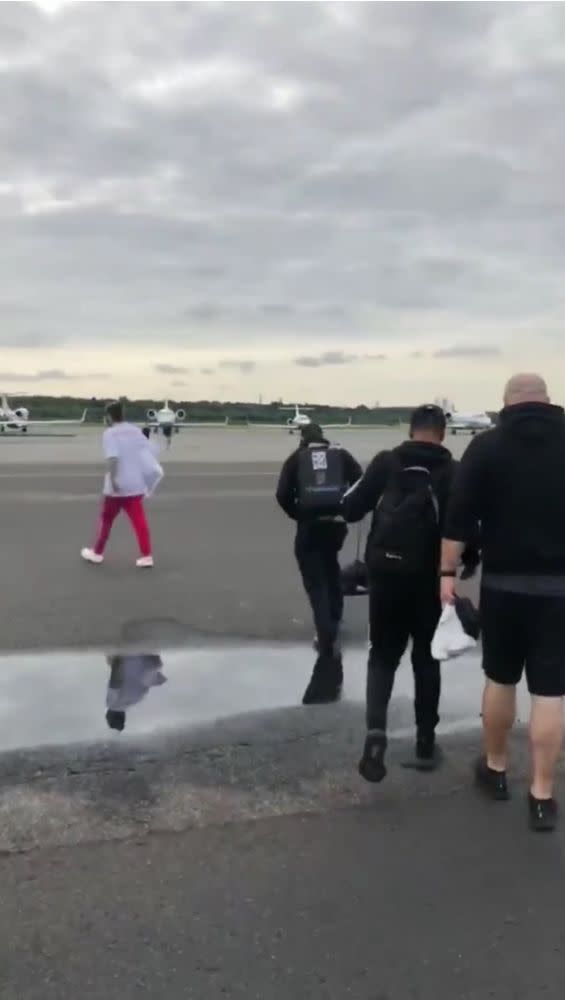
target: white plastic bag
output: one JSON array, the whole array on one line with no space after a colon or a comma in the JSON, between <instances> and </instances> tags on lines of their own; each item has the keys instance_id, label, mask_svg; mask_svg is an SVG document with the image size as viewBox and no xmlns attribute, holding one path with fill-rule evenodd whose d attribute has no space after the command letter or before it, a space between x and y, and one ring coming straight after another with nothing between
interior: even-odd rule
<instances>
[{"instance_id":1,"label":"white plastic bag","mask_svg":"<svg viewBox=\"0 0 565 1000\"><path fill-rule=\"evenodd\" d=\"M455 606L447 603L444 608L432 641L431 651L434 659L442 661L456 657L467 651L476 647L476 640L466 633L461 624Z\"/></svg>"}]
</instances>

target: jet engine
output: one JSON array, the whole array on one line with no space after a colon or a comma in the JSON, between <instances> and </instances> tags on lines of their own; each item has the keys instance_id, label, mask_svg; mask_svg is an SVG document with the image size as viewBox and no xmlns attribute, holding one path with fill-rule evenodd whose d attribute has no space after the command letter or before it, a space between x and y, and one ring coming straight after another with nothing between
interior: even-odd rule
<instances>
[{"instance_id":1,"label":"jet engine","mask_svg":"<svg viewBox=\"0 0 565 1000\"><path fill-rule=\"evenodd\" d=\"M29 412L27 408L22 407L15 410L14 413L17 418L23 420L27 420L29 416Z\"/></svg>"},{"instance_id":2,"label":"jet engine","mask_svg":"<svg viewBox=\"0 0 565 1000\"><path fill-rule=\"evenodd\" d=\"M155 410L151 409L149 409L146 413L146 415L147 419L151 421L155 420L157 415Z\"/></svg>"},{"instance_id":3,"label":"jet engine","mask_svg":"<svg viewBox=\"0 0 565 1000\"><path fill-rule=\"evenodd\" d=\"M179 409L178 411L177 409L175 416L177 420L182 421L184 420L186 415L184 410L183 409Z\"/></svg>"}]
</instances>

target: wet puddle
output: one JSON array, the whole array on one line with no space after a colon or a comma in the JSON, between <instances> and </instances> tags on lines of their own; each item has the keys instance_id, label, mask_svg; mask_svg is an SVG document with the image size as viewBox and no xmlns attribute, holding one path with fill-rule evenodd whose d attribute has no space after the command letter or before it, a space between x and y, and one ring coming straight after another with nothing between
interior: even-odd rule
<instances>
[{"instance_id":1,"label":"wet puddle","mask_svg":"<svg viewBox=\"0 0 565 1000\"><path fill-rule=\"evenodd\" d=\"M36 747L146 738L175 730L187 730L239 716L299 706L315 657L306 645L278 645L259 642L222 642L164 651L156 650L105 655L98 651L70 653L15 654L2 657L0 673L0 752ZM442 730L448 732L464 731L479 726L482 676L478 654L472 654L443 665ZM391 710L391 736L403 736L411 732L413 684L408 658L398 672ZM344 652L345 681L343 699L363 707L366 652L360 648ZM302 709L311 719L322 718L325 708ZM520 692L519 713L523 721L527 704L524 690Z\"/></svg>"}]
</instances>

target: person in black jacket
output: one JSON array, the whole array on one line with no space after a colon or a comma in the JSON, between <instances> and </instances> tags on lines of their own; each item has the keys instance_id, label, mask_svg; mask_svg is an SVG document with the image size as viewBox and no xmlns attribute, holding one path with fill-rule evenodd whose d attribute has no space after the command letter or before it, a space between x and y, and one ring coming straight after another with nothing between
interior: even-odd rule
<instances>
[{"instance_id":1,"label":"person in black jacket","mask_svg":"<svg viewBox=\"0 0 565 1000\"><path fill-rule=\"evenodd\" d=\"M297 522L295 541L295 553L305 589L312 608L316 634L317 658L311 680L303 697L303 704L312 704L334 701L339 697L343 680L342 662L338 644L338 637L343 611L343 598L338 554L343 546L347 533L347 528L339 508L344 490L362 476L362 468L346 449L331 445L318 425L311 423L302 428L299 448L290 455L282 467L276 492L276 500L287 516ZM336 478L336 502L331 506L306 505L303 500L301 479L304 468L310 468L303 461L306 451L312 454L312 459L319 458L318 464L334 470Z\"/></svg>"},{"instance_id":2,"label":"person in black jacket","mask_svg":"<svg viewBox=\"0 0 565 1000\"><path fill-rule=\"evenodd\" d=\"M435 741L440 695L440 664L432 658L431 643L441 612L438 578L441 534L455 463L450 452L443 445L447 419L441 407L431 404L418 407L412 414L409 440L392 450L378 453L368 467L362 479L344 496L343 513L348 522L360 521L368 512L374 512L367 543L366 559L369 581L369 650L367 684L367 735L359 770L366 780L379 783L386 775L385 765L387 714L396 670L411 638L415 686L416 754L406 765L429 771L438 765L440 755ZM478 563L478 552L469 548L466 553L468 576Z\"/></svg>"},{"instance_id":3,"label":"person in black jacket","mask_svg":"<svg viewBox=\"0 0 565 1000\"><path fill-rule=\"evenodd\" d=\"M461 549L478 519L481 524L483 571L480 612L482 625L483 663L486 680L483 702L484 755L476 763L475 779L483 791L494 799L508 799L507 770L508 736L516 714L516 688L524 670L532 699L530 729L533 771L529 797L530 824L534 830L554 829L558 809L553 796L554 774L563 739L563 697L565 693L565 416L562 407L551 405L544 380L538 375L516 375L508 382L497 427L473 440L462 458L449 508L442 547L441 588L443 603L455 600L455 570Z\"/></svg>"}]
</instances>

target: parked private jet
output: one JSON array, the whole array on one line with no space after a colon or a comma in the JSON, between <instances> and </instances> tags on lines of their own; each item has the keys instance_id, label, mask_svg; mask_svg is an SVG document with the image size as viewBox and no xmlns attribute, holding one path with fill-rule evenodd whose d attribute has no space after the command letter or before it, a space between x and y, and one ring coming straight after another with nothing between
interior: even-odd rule
<instances>
[{"instance_id":1,"label":"parked private jet","mask_svg":"<svg viewBox=\"0 0 565 1000\"><path fill-rule=\"evenodd\" d=\"M186 413L184 409L173 410L166 399L162 408L158 410L150 409L146 411L146 422L145 426L155 433L162 432L166 438L170 439L172 432L178 433L180 428L193 427L216 427L228 425L228 417L222 421L210 422L186 421Z\"/></svg>"},{"instance_id":2,"label":"parked private jet","mask_svg":"<svg viewBox=\"0 0 565 1000\"><path fill-rule=\"evenodd\" d=\"M31 419L28 408L22 406L12 409L6 395L2 395L0 401L0 433L11 431L26 433L29 428L59 426L78 426L85 423L87 412L86 408L80 419Z\"/></svg>"},{"instance_id":3,"label":"parked private jet","mask_svg":"<svg viewBox=\"0 0 565 1000\"><path fill-rule=\"evenodd\" d=\"M271 429L287 429L290 434L311 424L312 420L308 414L314 408L297 404L279 407L282 412L290 412L293 414L283 424L269 424L257 422L250 425L258 428ZM324 429L343 429L352 425L351 416L346 423L336 424L330 424L324 423Z\"/></svg>"},{"instance_id":4,"label":"parked private jet","mask_svg":"<svg viewBox=\"0 0 565 1000\"><path fill-rule=\"evenodd\" d=\"M308 425L312 422L307 413L312 411L312 407L303 407L302 410L298 404L288 406L281 406L280 408L282 412L293 412L293 416L289 417L286 421L286 426L291 430L298 430Z\"/></svg>"},{"instance_id":5,"label":"parked private jet","mask_svg":"<svg viewBox=\"0 0 565 1000\"><path fill-rule=\"evenodd\" d=\"M448 431L453 435L460 433L469 432L472 436L478 432L490 429L494 426L493 419L485 412L478 412L474 413L466 412L458 412L453 408L447 408L445 411Z\"/></svg>"}]
</instances>

